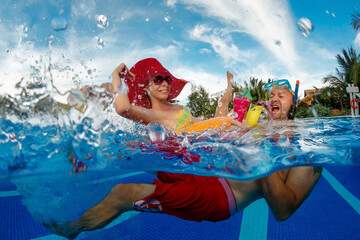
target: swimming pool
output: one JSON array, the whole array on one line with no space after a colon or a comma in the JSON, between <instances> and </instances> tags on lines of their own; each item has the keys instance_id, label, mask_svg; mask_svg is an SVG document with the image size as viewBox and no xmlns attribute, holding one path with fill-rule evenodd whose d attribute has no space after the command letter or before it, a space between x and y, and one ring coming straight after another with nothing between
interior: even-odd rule
<instances>
[{"instance_id":1,"label":"swimming pool","mask_svg":"<svg viewBox=\"0 0 360 240\"><path fill-rule=\"evenodd\" d=\"M87 84L98 84L108 81L114 66L123 61L129 64L145 57L158 57L179 75L195 84L203 84L215 91L223 88L226 69L232 68L242 79L262 70L262 65L273 66L272 75L284 75L282 69L311 65L317 68L329 68L329 64L318 61L323 58L329 61L328 53L321 48L315 49L299 32L297 37L287 25L292 21L287 1L253 1L251 6L241 1L222 1L224 6L213 11L212 7L220 1L141 1L83 0L19 1L3 0L0 5L0 30L3 34L0 44L1 77L0 162L0 239L61 239L45 229L40 223L55 221L61 223L77 217L104 197L115 184L125 182L150 183L155 176L146 172L160 170L174 172L227 177L236 180L248 180L260 177L279 169L297 166L325 165L325 169L319 182L310 196L293 216L285 222L276 222L264 200L259 200L229 219L221 222L191 222L163 214L153 214L131 211L123 214L104 229L80 234L80 239L360 239L360 189L359 184L360 124L357 118L311 119L297 122L296 126L277 127L272 123L248 132L237 131L230 134L207 133L190 136L174 136L155 125L145 127L120 118L111 108L104 109L104 105L86 100L76 89ZM345 3L330 4L326 14L339 22ZM74 173L72 154L88 167L88 172ZM324 7L305 1L300 5L313 7L309 13L324 11ZM77 110L68 106L71 93L73 104L86 104L87 108ZM301 48L303 64L296 63L295 46ZM336 34L332 34L337 46L348 38L341 26L341 39L335 39ZM295 133L292 139L279 135L288 131ZM316 24L318 33L322 32L319 20ZM337 19L330 8L339 10ZM232 16L222 7L236 12ZM312 34L313 26L307 30L306 35ZM184 94L189 94L189 87L184 89ZM296 15L304 13L297 8ZM225 15L233 17L229 22Z\"/></svg>"}]
</instances>

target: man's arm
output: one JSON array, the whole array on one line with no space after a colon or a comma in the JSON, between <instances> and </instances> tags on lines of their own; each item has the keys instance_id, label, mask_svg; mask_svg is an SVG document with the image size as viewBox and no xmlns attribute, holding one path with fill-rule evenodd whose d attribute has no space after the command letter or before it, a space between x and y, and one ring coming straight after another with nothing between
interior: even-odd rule
<instances>
[{"instance_id":1,"label":"man's arm","mask_svg":"<svg viewBox=\"0 0 360 240\"><path fill-rule=\"evenodd\" d=\"M309 195L319 179L322 171L322 167L297 167L289 169L287 176L283 176L281 171L278 171L264 178L260 179L260 187L265 198L277 221L282 221L289 218Z\"/></svg>"}]
</instances>

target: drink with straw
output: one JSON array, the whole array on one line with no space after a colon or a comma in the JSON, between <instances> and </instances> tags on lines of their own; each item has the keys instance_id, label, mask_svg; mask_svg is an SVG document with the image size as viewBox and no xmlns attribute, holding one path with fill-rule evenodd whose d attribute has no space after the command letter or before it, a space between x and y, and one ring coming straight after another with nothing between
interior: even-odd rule
<instances>
[{"instance_id":1,"label":"drink with straw","mask_svg":"<svg viewBox=\"0 0 360 240\"><path fill-rule=\"evenodd\" d=\"M235 92L233 101L234 103L234 112L238 113L236 118L235 116L235 120L242 122L244 118L247 111L248 107L250 103L250 99L241 95L240 93L236 93Z\"/></svg>"}]
</instances>

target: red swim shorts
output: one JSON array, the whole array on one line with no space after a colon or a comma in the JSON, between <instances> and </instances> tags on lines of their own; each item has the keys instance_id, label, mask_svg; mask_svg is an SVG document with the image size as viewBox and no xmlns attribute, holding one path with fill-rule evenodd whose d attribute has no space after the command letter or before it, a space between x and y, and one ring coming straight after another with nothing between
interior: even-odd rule
<instances>
[{"instance_id":1,"label":"red swim shorts","mask_svg":"<svg viewBox=\"0 0 360 240\"><path fill-rule=\"evenodd\" d=\"M135 210L147 212L160 212L176 216L186 220L198 221L199 222L204 220L209 221L220 221L228 218L236 213L236 202L230 186L224 178L214 177L207 177L184 174L175 174L163 172L158 172L158 181L156 178L153 183L156 184L155 192L140 200L134 202L134 206Z\"/></svg>"}]
</instances>

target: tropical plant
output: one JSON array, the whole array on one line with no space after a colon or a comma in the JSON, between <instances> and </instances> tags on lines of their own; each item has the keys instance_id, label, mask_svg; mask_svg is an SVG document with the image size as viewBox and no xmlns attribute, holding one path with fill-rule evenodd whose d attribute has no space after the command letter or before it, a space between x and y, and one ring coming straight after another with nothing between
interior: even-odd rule
<instances>
[{"instance_id":1,"label":"tropical plant","mask_svg":"<svg viewBox=\"0 0 360 240\"><path fill-rule=\"evenodd\" d=\"M337 61L339 65L339 68L336 68L336 75L330 75L324 78L323 77L323 82L330 85L328 89L330 92L331 106L334 108L343 109L343 108L347 109L351 106L348 104L350 100L348 95L346 89L349 84L353 84L359 86L360 84L360 64L357 57L356 51L351 47L350 47L347 52L344 48L342 51L342 55L338 54L336 56Z\"/></svg>"},{"instance_id":2,"label":"tropical plant","mask_svg":"<svg viewBox=\"0 0 360 240\"><path fill-rule=\"evenodd\" d=\"M313 113L312 112L310 107L303 101L300 101L296 109L295 117L298 118L307 118L314 117Z\"/></svg>"},{"instance_id":3,"label":"tropical plant","mask_svg":"<svg viewBox=\"0 0 360 240\"><path fill-rule=\"evenodd\" d=\"M250 77L249 82L245 82L245 88L250 89L251 96L253 97L252 103L256 103L261 100L267 100L268 98L268 94L264 87L267 84L264 82L256 78ZM268 82L272 81L269 78Z\"/></svg>"},{"instance_id":4,"label":"tropical plant","mask_svg":"<svg viewBox=\"0 0 360 240\"><path fill-rule=\"evenodd\" d=\"M212 100L209 98L209 94L205 89L205 88L201 86L197 87L195 85L192 89L192 93L188 96L188 101L187 105L190 109L193 116L198 117L210 118L214 116L216 109L217 103L217 99Z\"/></svg>"},{"instance_id":5,"label":"tropical plant","mask_svg":"<svg viewBox=\"0 0 360 240\"><path fill-rule=\"evenodd\" d=\"M342 55L338 54L336 56L337 61L339 65L340 70L336 69L337 70L337 74L342 76L342 77L341 81L346 83L347 84L351 84L358 85L359 83L359 64L357 55L355 50L351 47L350 46L347 52L345 49L342 49Z\"/></svg>"},{"instance_id":6,"label":"tropical plant","mask_svg":"<svg viewBox=\"0 0 360 240\"><path fill-rule=\"evenodd\" d=\"M351 24L353 28L355 31L359 31L360 29L360 13L358 13L355 9L354 12L351 16L352 17L352 21Z\"/></svg>"},{"instance_id":7,"label":"tropical plant","mask_svg":"<svg viewBox=\"0 0 360 240\"><path fill-rule=\"evenodd\" d=\"M325 106L320 104L316 104L316 105L312 107L312 112L314 113L315 117L330 117L331 115L331 108Z\"/></svg>"}]
</instances>

